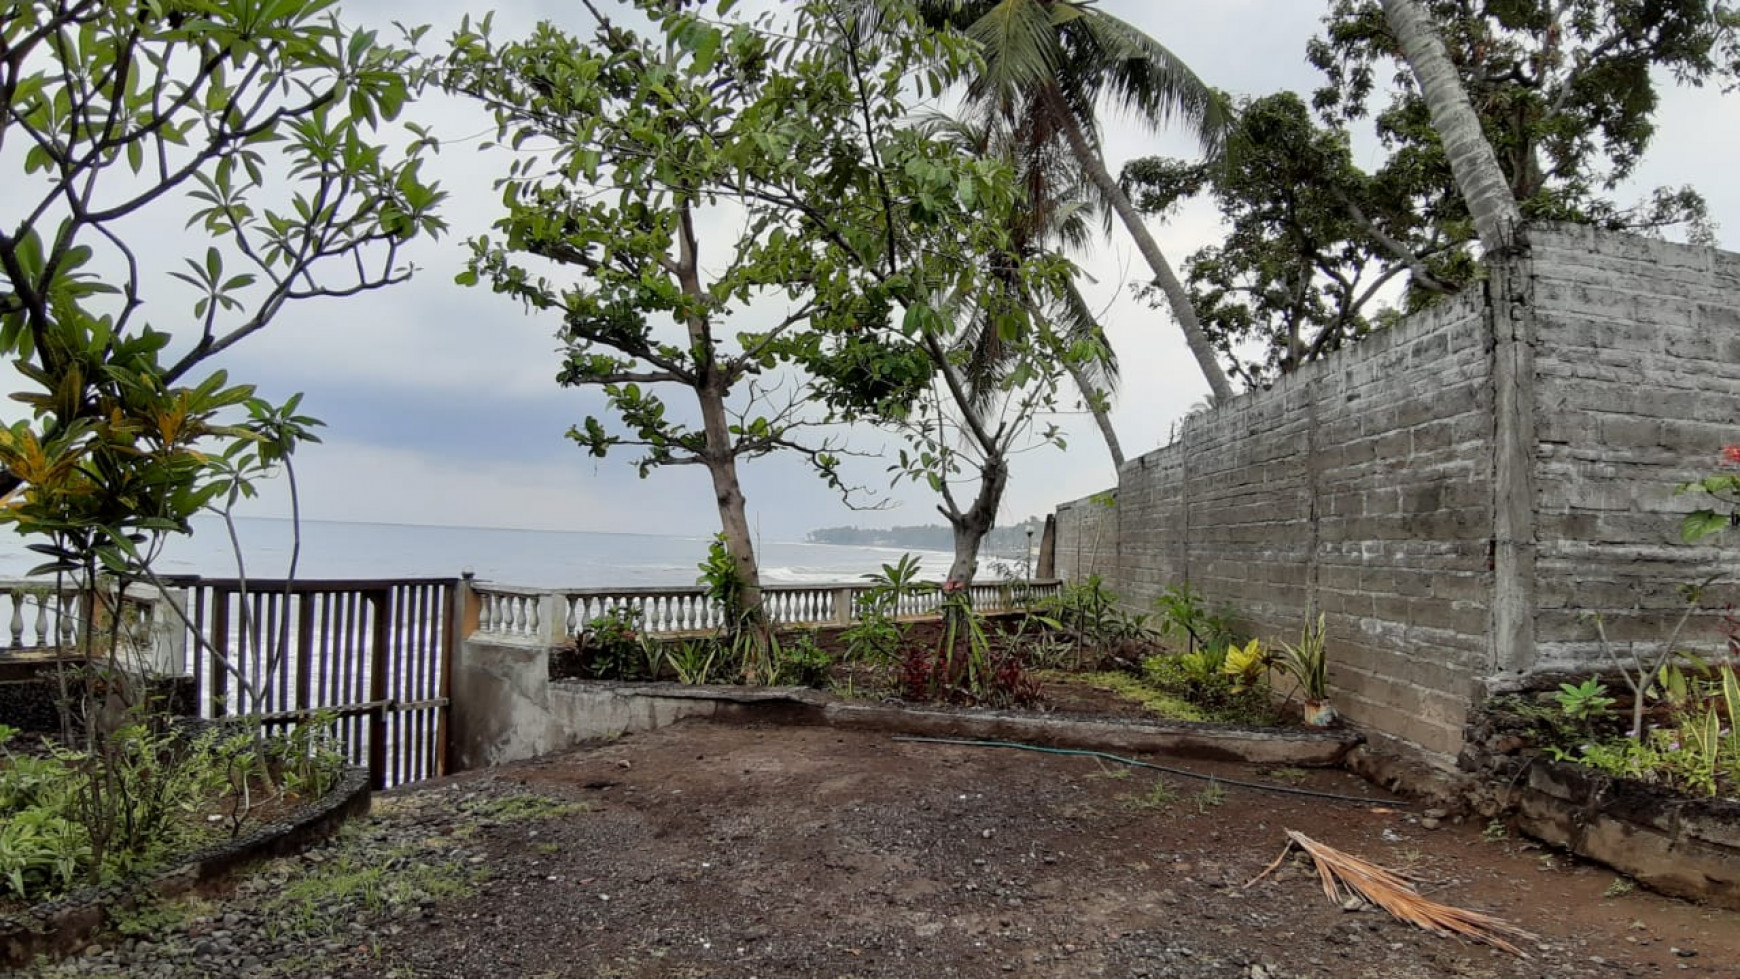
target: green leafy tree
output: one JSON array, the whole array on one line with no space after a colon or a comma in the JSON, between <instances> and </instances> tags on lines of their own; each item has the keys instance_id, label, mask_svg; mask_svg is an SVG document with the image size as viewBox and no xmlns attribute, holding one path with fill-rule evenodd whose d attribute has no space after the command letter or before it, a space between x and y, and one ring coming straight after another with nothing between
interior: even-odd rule
<instances>
[{"instance_id":1,"label":"green leafy tree","mask_svg":"<svg viewBox=\"0 0 1740 979\"><path fill-rule=\"evenodd\" d=\"M40 571L72 575L83 592L84 636L94 642L99 611L116 625L127 583L145 578L165 535L189 531L189 518L235 487L236 467L286 457L312 421L266 404L221 371L202 373L209 360L265 328L291 303L381 288L410 276L399 251L412 238L440 233L440 191L420 178L421 135L402 153L381 145L379 129L398 114L418 82L410 51L342 26L330 0L143 2L32 2L0 4L0 152L20 169L6 183L0 226L0 351L12 359L25 387L12 395L28 412L0 433L0 517L36 541L30 547L48 557ZM174 264L159 241L143 241L147 221L187 223L204 246Z\"/></svg>"},{"instance_id":2,"label":"green leafy tree","mask_svg":"<svg viewBox=\"0 0 1740 979\"><path fill-rule=\"evenodd\" d=\"M1314 96L1320 123L1289 92L1247 101L1230 142L1224 169L1159 158L1133 161L1122 175L1140 209L1159 214L1192 195L1211 194L1231 229L1226 242L1191 256L1186 274L1207 334L1246 382L1259 383L1465 287L1479 275L1472 244L1495 249L1522 217L1576 221L1649 234L1680 227L1693 241L1710 239L1704 200L1691 188L1661 188L1629 206L1611 196L1647 151L1662 75L1690 84L1733 80L1733 15L1723 3L1388 2L1337 0L1307 54L1328 78ZM1348 127L1370 116L1387 154L1369 173L1351 162ZM1396 309L1374 288L1405 274L1407 286ZM1240 359L1253 343L1260 355Z\"/></svg>"},{"instance_id":3,"label":"green leafy tree","mask_svg":"<svg viewBox=\"0 0 1740 979\"><path fill-rule=\"evenodd\" d=\"M1406 170L1422 189L1435 187L1445 203L1441 223L1462 223L1462 238L1478 236L1488 250L1499 247L1502 227L1523 217L1586 222L1647 232L1682 225L1695 238L1709 235L1702 198L1690 190L1662 188L1637 205L1625 206L1606 196L1632 174L1649 146L1663 78L1684 84L1733 83L1736 60L1735 10L1721 0L1565 0L1334 0L1324 35L1311 43L1307 56L1329 77L1314 102L1330 119L1355 120L1368 115L1387 66L1395 67L1390 95L1374 117L1379 136L1392 153L1391 170Z\"/></svg>"},{"instance_id":4,"label":"green leafy tree","mask_svg":"<svg viewBox=\"0 0 1740 979\"><path fill-rule=\"evenodd\" d=\"M1229 231L1223 241L1190 255L1186 269L1192 298L1208 334L1232 374L1254 387L1333 351L1393 319L1385 288L1404 274L1409 285L1403 307L1412 309L1458 289L1475 274L1472 262L1447 233L1416 207L1429 204L1395 181L1366 174L1353 161L1346 131L1317 125L1304 101L1290 92L1243 101L1222 166L1151 156L1127 164L1121 177L1140 210L1164 214L1188 198L1206 194L1214 201Z\"/></svg>"},{"instance_id":5,"label":"green leafy tree","mask_svg":"<svg viewBox=\"0 0 1740 979\"><path fill-rule=\"evenodd\" d=\"M398 256L405 241L443 228L435 210L442 193L419 178L421 139L400 155L382 146L372 131L401 110L415 81L410 52L341 26L330 0L148 2L15 0L0 6L0 149L23 167L7 184L8 213L0 219L0 350L15 361L32 388L19 396L31 406L34 442L65 464L123 467L127 433L98 413L102 405L125 402L149 417L175 417L178 397L198 401L226 387L221 375L190 381L204 362L264 328L293 301L348 295L402 281L411 273ZM206 247L169 275L155 271L131 221L184 219L204 237ZM184 308L158 298L171 275L193 292ZM25 477L10 467L0 476L0 493L19 492ZM190 465L156 491L186 488L196 469Z\"/></svg>"},{"instance_id":6,"label":"green leafy tree","mask_svg":"<svg viewBox=\"0 0 1740 979\"><path fill-rule=\"evenodd\" d=\"M755 21L721 21L647 0L639 7L657 26L650 38L615 25L588 4L599 26L589 42L542 24L524 41L498 45L484 22L456 34L444 84L494 108L503 140L524 152L501 183L508 209L495 238L479 239L463 282L487 281L494 290L559 317L566 353L560 383L602 389L617 424L590 417L568 434L595 456L632 446L642 474L669 465L701 465L712 481L726 547L737 568L748 624L762 630L759 575L737 464L778 451L798 452L838 486L838 447L809 442L803 429L816 418L799 383L809 365L826 362L862 382L856 396L903 401L928 377L927 356L949 329L938 308L948 296L973 294L982 273L971 258L988 253L1000 231L995 219L1013 200L1007 169L947 152L907 125L910 77L938 93L970 58L965 43L915 30L910 9L890 2L872 12L819 0ZM671 411L671 392L693 403ZM771 679L751 665L748 680Z\"/></svg>"}]
</instances>

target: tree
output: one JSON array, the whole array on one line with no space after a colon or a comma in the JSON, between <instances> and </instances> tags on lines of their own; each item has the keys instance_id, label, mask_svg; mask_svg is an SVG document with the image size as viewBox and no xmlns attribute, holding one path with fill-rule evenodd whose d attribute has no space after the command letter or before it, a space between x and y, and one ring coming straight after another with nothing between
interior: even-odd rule
<instances>
[{"instance_id":1,"label":"tree","mask_svg":"<svg viewBox=\"0 0 1740 979\"><path fill-rule=\"evenodd\" d=\"M1226 356L1254 341L1265 351L1254 363L1234 363L1233 370L1254 383L1459 290L1483 274L1474 258L1475 222L1425 98L1379 0L1339 0L1307 54L1328 78L1313 100L1322 117L1317 124L1287 92L1246 102L1222 169L1158 158L1131 162L1123 176L1140 208L1155 214L1196 193L1211 193L1232 230L1225 244L1192 255L1186 272L1207 333ZM1610 195L1648 149L1658 75L1690 83L1733 79L1733 14L1721 3L1456 2L1414 4L1442 31L1456 79L1467 92L1503 180L1488 174L1486 187L1500 193L1481 207L1503 210L1510 194L1520 215L1654 234L1678 227L1694 242L1711 238L1703 198L1690 188L1658 188L1637 204L1623 205ZM1376 132L1389 154L1369 173L1351 162L1348 127L1374 111ZM1395 310L1367 287L1406 272L1408 286ZM1380 94L1385 63L1398 65L1393 87Z\"/></svg>"},{"instance_id":2,"label":"tree","mask_svg":"<svg viewBox=\"0 0 1740 979\"><path fill-rule=\"evenodd\" d=\"M1485 250L1490 253L1504 252L1512 242L1522 216L1478 116L1428 15L1412 0L1383 0L1383 9L1394 38L1414 76L1449 165Z\"/></svg>"},{"instance_id":3,"label":"tree","mask_svg":"<svg viewBox=\"0 0 1740 979\"><path fill-rule=\"evenodd\" d=\"M289 404L275 409L218 370L198 376L210 359L265 328L293 301L349 295L403 281L411 272L397 257L405 241L441 232L438 189L419 178L421 135L404 154L380 146L377 126L396 117L417 82L410 52L340 26L329 0L143 0L15 0L0 6L0 154L23 168L5 184L0 240L0 352L12 359L25 387L12 395L29 415L0 428L0 519L35 540L28 547L48 559L36 572L73 577L89 680L76 695L63 687L63 741L79 736L71 793L96 867L149 835L141 828L172 815L158 784L140 792L139 759L164 783L177 762L133 722L146 710L124 647L127 586L154 577L151 565L167 534L190 532L189 517L287 457L312 423ZM138 222L186 220L205 246L165 273L165 237ZM184 308L159 298L170 280L187 284L193 295ZM233 655L223 665L246 683L247 671ZM248 688L270 683L269 669Z\"/></svg>"},{"instance_id":4,"label":"tree","mask_svg":"<svg viewBox=\"0 0 1740 979\"><path fill-rule=\"evenodd\" d=\"M225 385L188 379L205 362L268 326L292 301L349 295L403 281L411 272L397 257L405 241L443 229L435 210L443 194L419 176L421 138L402 154L391 154L372 134L380 122L395 119L415 81L410 52L340 26L330 0L289 0L263 8L254 0L212 0L202 3L13 0L0 18L0 148L22 163L24 174L7 185L17 209L0 223L0 352L15 358L35 392L21 392L34 414L12 432L75 468L124 470L131 429L104 432L103 407L124 403L143 414L127 424L148 424L154 409L173 410L178 398ZM134 220L185 220L205 237L207 248L165 276L140 249ZM170 275L194 291L187 311L147 303ZM139 507L131 530L186 530L180 516L163 517ZM17 493L28 479L10 464L0 476L0 494ZM185 489L190 469L170 482Z\"/></svg>"},{"instance_id":5,"label":"tree","mask_svg":"<svg viewBox=\"0 0 1740 979\"><path fill-rule=\"evenodd\" d=\"M1410 284L1402 306L1416 309L1460 288L1476 271L1458 241L1415 208L1426 204L1406 182L1367 174L1354 164L1347 132L1316 125L1304 101L1290 92L1243 101L1221 166L1156 157L1133 160L1121 176L1138 208L1148 213L1165 213L1187 198L1209 194L1229 229L1223 241L1191 255L1186 266L1191 293L1207 333L1234 375L1255 387L1342 347L1395 318L1384 288L1406 273ZM1243 355L1252 344L1261 352L1252 360Z\"/></svg>"},{"instance_id":6,"label":"tree","mask_svg":"<svg viewBox=\"0 0 1740 979\"><path fill-rule=\"evenodd\" d=\"M1351 120L1365 116L1384 61L1400 66L1393 95L1375 118L1380 136L1423 182L1458 191L1484 245L1503 223L1522 217L1577 221L1648 232L1676 225L1687 227L1693 238L1709 235L1702 198L1688 188L1657 190L1638 205L1622 206L1605 196L1632 174L1653 136L1659 78L1695 85L1713 80L1732 85L1737 61L1736 14L1728 3L1699 0L1648 2L1596 0L1480 0L1337 0L1326 22L1325 36L1313 41L1307 55L1330 79L1314 101L1332 119ZM1458 112L1454 104L1465 100L1475 118Z\"/></svg>"},{"instance_id":7,"label":"tree","mask_svg":"<svg viewBox=\"0 0 1740 979\"><path fill-rule=\"evenodd\" d=\"M1194 129L1206 152L1216 153L1230 117L1221 99L1172 53L1141 31L1081 0L925 0L920 4L931 24L956 28L979 45L984 67L968 83L967 99L980 113L1007 118L1031 153L1064 145L1084 176L1128 231L1150 269L1215 397L1230 398L1232 390L1184 288L1140 215L1108 169L1099 145L1096 111L1103 97L1153 126L1175 118Z\"/></svg>"},{"instance_id":8,"label":"tree","mask_svg":"<svg viewBox=\"0 0 1740 979\"><path fill-rule=\"evenodd\" d=\"M504 237L475 241L472 268L462 276L560 316L566 352L561 384L601 388L620 425L589 417L569 436L599 457L620 446L639 448L641 474L669 465L702 465L712 481L726 547L738 572L747 626L764 631L756 562L738 464L777 451L797 451L838 486L836 447L805 442L801 429L814 420L797 383L806 365L827 354L873 389L872 397L898 398L929 373L918 345L935 341L938 297L973 293L979 270L967 257L985 254L1000 231L987 218L1011 206L1006 169L944 152L901 122L907 116L905 79L929 73L935 90L968 59L966 45L911 30L875 32L872 20L826 0L804 3L785 21L719 23L646 0L639 5L658 27L645 39L600 17L594 40L584 43L545 23L523 42L497 45L488 38L488 21L457 33L444 84L494 108L503 140L548 153L515 161L503 186L509 213L496 226ZM699 427L669 410L664 391L692 398ZM727 331L732 316L761 316L762 328ZM572 274L562 282L534 271L531 261ZM891 2L877 13L898 22L908 14ZM751 664L752 682L772 674Z\"/></svg>"}]
</instances>

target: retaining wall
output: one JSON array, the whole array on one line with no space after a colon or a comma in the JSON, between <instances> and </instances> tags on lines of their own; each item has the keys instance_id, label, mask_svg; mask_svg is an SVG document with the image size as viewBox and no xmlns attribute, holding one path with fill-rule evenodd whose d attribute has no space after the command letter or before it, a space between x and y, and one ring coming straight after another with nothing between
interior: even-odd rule
<instances>
[{"instance_id":1,"label":"retaining wall","mask_svg":"<svg viewBox=\"0 0 1740 979\"><path fill-rule=\"evenodd\" d=\"M1678 516L1696 504L1673 487L1713 467L1721 446L1740 436L1740 255L1553 224L1528 228L1524 246L1480 288L1210 412L1187 418L1173 444L1125 463L1110 501L1088 497L1058 509L1056 567L1065 579L1097 573L1132 606L1146 607L1169 585L1187 582L1215 604L1228 604L1252 635L1294 639L1311 609L1326 614L1335 702L1358 725L1403 739L1448 763L1460 746L1467 708L1493 683L1513 684L1549 670L1591 670L1602 663L1587 612L1600 612L1617 640L1655 638L1681 606L1677 586L1725 567L1721 550L1678 543ZM1704 597L1712 607L1734 593L1719 590Z\"/></svg>"}]
</instances>

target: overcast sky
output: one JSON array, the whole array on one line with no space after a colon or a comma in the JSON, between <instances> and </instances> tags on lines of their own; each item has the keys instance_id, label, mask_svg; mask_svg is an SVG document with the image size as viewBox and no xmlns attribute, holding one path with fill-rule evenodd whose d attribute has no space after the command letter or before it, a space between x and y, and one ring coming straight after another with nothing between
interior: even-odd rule
<instances>
[{"instance_id":1,"label":"overcast sky","mask_svg":"<svg viewBox=\"0 0 1740 979\"><path fill-rule=\"evenodd\" d=\"M489 187L506 163L476 147L492 125L474 106L434 94L413 113L434 126L446 145L427 168L452 195L444 212L453 232L439 242L422 242L411 256L421 271L410 284L351 300L310 303L287 310L270 329L237 348L222 365L274 398L305 391L304 410L328 422L325 444L306 447L298 456L306 515L321 519L552 529L710 534L718 521L704 473L694 466L666 469L639 480L626 454L595 461L562 437L568 426L601 407L597 393L558 388L553 321L529 316L486 289L455 286L468 237L486 231L499 212L499 196ZM1311 90L1319 80L1302 55L1326 4L1304 0L1222 0L1214 5L1163 0L1104 0L1103 8L1154 33L1214 85L1241 94ZM1087 291L1108 309L1106 324L1125 371L1114 420L1130 458L1164 444L1173 423L1208 391L1170 318L1129 297L1139 260L1119 232L1077 260L1093 278ZM1636 184L1694 184L1707 196L1724 245L1740 232L1740 186L1729 174L1740 151L1740 101L1706 90L1670 94L1658 119L1660 135ZM922 489L900 489L895 510L867 515L847 511L834 493L787 460L750 462L743 474L752 517L765 539L799 539L812 527L849 523L876 525L939 522L933 502ZM1002 516L1009 523L1110 486L1115 480L1105 449L1083 414L1058 418L1071 435L1069 449L1033 451L1017 459ZM425 46L433 50L473 4L400 0L347 0L345 19L389 29L392 21L432 23ZM495 7L498 37L518 37L539 17L583 33L591 26L580 3L513 0ZM1114 172L1129 158L1157 153L1188 155L1189 143L1114 121L1105 126L1108 160ZM1153 227L1174 265L1217 236L1212 212L1199 206ZM253 513L268 516L287 512L281 494L270 494ZM881 462L858 467L858 480L885 486ZM863 432L859 444L872 448L886 439Z\"/></svg>"}]
</instances>

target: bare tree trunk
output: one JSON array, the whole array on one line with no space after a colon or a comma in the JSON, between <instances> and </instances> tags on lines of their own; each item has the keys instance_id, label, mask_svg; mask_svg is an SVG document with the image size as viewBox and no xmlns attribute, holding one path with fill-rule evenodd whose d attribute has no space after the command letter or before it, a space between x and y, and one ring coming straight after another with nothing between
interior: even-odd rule
<instances>
[{"instance_id":1,"label":"bare tree trunk","mask_svg":"<svg viewBox=\"0 0 1740 979\"><path fill-rule=\"evenodd\" d=\"M963 513L951 508L941 509L953 529L954 555L948 576L949 581L967 584L973 581L978 569L978 553L983 540L993 527L1008 480L1007 461L999 456L989 460L982 466L980 486L971 507Z\"/></svg>"},{"instance_id":2,"label":"bare tree trunk","mask_svg":"<svg viewBox=\"0 0 1740 979\"><path fill-rule=\"evenodd\" d=\"M1154 275L1154 281L1164 295L1185 336L1187 343L1218 403L1224 403L1235 394L1203 330L1187 291L1169 264L1136 208L1107 169L1103 160L1071 117L1063 112L1063 129L1075 158L1090 180L1105 197L1128 231Z\"/></svg>"},{"instance_id":3,"label":"bare tree trunk","mask_svg":"<svg viewBox=\"0 0 1740 979\"><path fill-rule=\"evenodd\" d=\"M732 558L740 584L741 609L727 611L743 615L743 621L728 623L729 628L744 627L767 639L770 627L762 606L759 569L746 512L746 506L736 466L736 454L725 402L728 382L719 374L708 318L695 315L687 324L691 346L696 352L696 397L702 418L704 446L698 454L712 479L725 547ZM686 203L680 211L678 278L686 295L704 300L707 295L701 283L692 209ZM767 682L772 676L763 676L755 663L746 664L746 680L751 683Z\"/></svg>"},{"instance_id":4,"label":"bare tree trunk","mask_svg":"<svg viewBox=\"0 0 1740 979\"><path fill-rule=\"evenodd\" d=\"M1520 210L1480 122L1429 16L1414 0L1381 0L1390 27L1415 77L1429 109L1434 129L1438 132L1458 186L1471 213L1484 249L1490 254L1505 250L1513 242L1515 229L1521 219Z\"/></svg>"},{"instance_id":5,"label":"bare tree trunk","mask_svg":"<svg viewBox=\"0 0 1740 979\"><path fill-rule=\"evenodd\" d=\"M759 620L761 593L758 563L754 550L752 533L746 516L746 502L742 491L731 444L723 398L719 392L704 389L698 392L707 447L706 467L712 480L726 549L732 557L743 586L744 610Z\"/></svg>"},{"instance_id":6,"label":"bare tree trunk","mask_svg":"<svg viewBox=\"0 0 1740 979\"><path fill-rule=\"evenodd\" d=\"M1106 444L1114 466L1114 471L1121 470L1125 460L1121 445L1110 418L1105 395L1091 385L1076 361L1065 358L1065 365L1072 379L1082 394Z\"/></svg>"}]
</instances>

